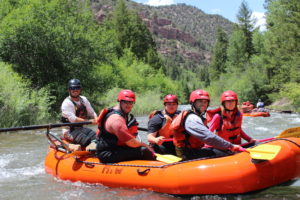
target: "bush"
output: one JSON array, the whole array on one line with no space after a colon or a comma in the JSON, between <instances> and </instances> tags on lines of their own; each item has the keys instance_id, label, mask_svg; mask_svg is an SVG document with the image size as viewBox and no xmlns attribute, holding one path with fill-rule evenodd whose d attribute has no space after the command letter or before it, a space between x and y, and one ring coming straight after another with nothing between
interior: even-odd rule
<instances>
[{"instance_id":1,"label":"bush","mask_svg":"<svg viewBox=\"0 0 300 200\"><path fill-rule=\"evenodd\" d=\"M0 127L20 126L33 124L46 122L51 118L49 104L50 106L49 96L48 92L44 89L34 90L29 89L30 83L23 79L12 70L10 65L0 62Z\"/></svg>"}]
</instances>

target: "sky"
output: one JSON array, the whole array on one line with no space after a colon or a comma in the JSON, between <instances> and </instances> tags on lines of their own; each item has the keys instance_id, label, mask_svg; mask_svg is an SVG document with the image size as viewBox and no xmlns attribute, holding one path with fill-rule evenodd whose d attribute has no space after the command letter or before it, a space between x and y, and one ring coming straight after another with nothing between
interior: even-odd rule
<instances>
[{"instance_id":1,"label":"sky","mask_svg":"<svg viewBox=\"0 0 300 200\"><path fill-rule=\"evenodd\" d=\"M237 22L236 17L237 14L239 10L239 8L243 0L133 0L133 1L153 6L172 5L170 4L184 3L188 5L194 6L198 8L204 12L208 14L218 14L229 20L233 22ZM266 11L263 6L264 2L264 0L246 0L247 3L249 7L252 12L252 17L256 19L256 27L260 26L260 30L265 30L265 11Z\"/></svg>"}]
</instances>

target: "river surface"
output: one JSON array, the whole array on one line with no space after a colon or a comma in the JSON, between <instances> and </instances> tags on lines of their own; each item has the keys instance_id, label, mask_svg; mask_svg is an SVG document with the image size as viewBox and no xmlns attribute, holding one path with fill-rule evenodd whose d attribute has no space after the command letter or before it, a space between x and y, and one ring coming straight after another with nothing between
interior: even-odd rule
<instances>
[{"instance_id":1,"label":"river surface","mask_svg":"<svg viewBox=\"0 0 300 200\"><path fill-rule=\"evenodd\" d=\"M151 200L188 199L196 200L199 199L211 200L228 199L255 199L259 200L272 199L300 199L300 180L273 187L260 191L242 195L209 195L187 196L175 196L153 192L145 190L139 190L119 188L109 188L101 185L89 184L78 182L74 183L57 179L50 175L45 173L44 168L44 159L47 152L48 144L45 134L45 130L37 130L33 131L22 131L6 133L0 133L0 200L26 199L35 200L51 200L58 199L63 200L102 199L123 200L121 199L140 200ZM300 125L300 116L297 114L289 114L271 113L271 117L261 118L244 117L243 128L249 135L257 139L261 139L276 136L282 131L291 127L295 127ZM147 127L147 116L137 118L141 127ZM145 140L146 133L139 133L141 140ZM52 132L60 133L60 129L52 129Z\"/></svg>"}]
</instances>

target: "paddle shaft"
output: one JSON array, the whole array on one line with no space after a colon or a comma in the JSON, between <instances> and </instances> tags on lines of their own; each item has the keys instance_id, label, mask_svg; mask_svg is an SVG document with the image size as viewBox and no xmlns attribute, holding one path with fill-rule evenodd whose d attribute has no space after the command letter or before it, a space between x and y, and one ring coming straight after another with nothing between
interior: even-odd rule
<instances>
[{"instance_id":1,"label":"paddle shaft","mask_svg":"<svg viewBox=\"0 0 300 200\"><path fill-rule=\"evenodd\" d=\"M48 129L60 127L67 126L77 126L90 124L93 122L87 121L85 122L68 123L46 124L42 125L39 125L25 126L9 128L0 128L0 132L16 131L23 130L28 130L43 129L48 128Z\"/></svg>"},{"instance_id":2,"label":"paddle shaft","mask_svg":"<svg viewBox=\"0 0 300 200\"><path fill-rule=\"evenodd\" d=\"M138 126L138 130L143 131L148 131L148 129L147 128L139 127Z\"/></svg>"}]
</instances>

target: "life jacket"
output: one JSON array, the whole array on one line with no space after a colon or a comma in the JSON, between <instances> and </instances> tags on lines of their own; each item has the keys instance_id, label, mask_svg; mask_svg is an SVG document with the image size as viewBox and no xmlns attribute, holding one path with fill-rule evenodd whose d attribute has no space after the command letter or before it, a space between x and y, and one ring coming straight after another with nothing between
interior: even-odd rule
<instances>
[{"instance_id":1,"label":"life jacket","mask_svg":"<svg viewBox=\"0 0 300 200\"><path fill-rule=\"evenodd\" d=\"M86 107L82 98L79 95L80 105L76 104L70 97L66 97L74 104L75 110L75 116L80 118L87 119L88 119L88 115ZM65 134L65 138L71 142L76 142L71 138L79 138L78 133L80 136L80 131L73 132L79 127L84 127L81 125L77 125L79 126L71 126L70 129L70 133L75 132L71 135L70 136L68 132L66 136ZM61 118L61 122L66 123L70 123L70 120L69 122L68 118L62 116Z\"/></svg>"},{"instance_id":2,"label":"life jacket","mask_svg":"<svg viewBox=\"0 0 300 200\"><path fill-rule=\"evenodd\" d=\"M233 116L230 117L224 110L222 113L221 108L219 108L212 110L208 111L210 116L210 122L214 115L214 114L218 114L220 117L221 118L219 127L216 131L218 136L219 136L228 141L234 144L241 144L241 135L240 137L242 122L242 114L237 108L235 112L234 110Z\"/></svg>"},{"instance_id":3,"label":"life jacket","mask_svg":"<svg viewBox=\"0 0 300 200\"><path fill-rule=\"evenodd\" d=\"M185 121L188 115L194 112L190 110L184 110L174 119L170 127L171 131L172 129L174 134L174 138L173 142L175 146L176 147L183 148L181 147L192 148L202 148L204 145L204 143L197 138L187 133L184 127ZM201 117L201 118L205 125L207 125L207 122L205 118Z\"/></svg>"},{"instance_id":4,"label":"life jacket","mask_svg":"<svg viewBox=\"0 0 300 200\"><path fill-rule=\"evenodd\" d=\"M117 114L121 116L126 120L126 124L129 130L130 134L136 137L138 133L138 122L137 122L135 117L131 114L130 113L128 117L119 110L112 108L104 108L100 113L97 119L98 129L96 133L98 140L100 140L99 144L97 148L103 149L107 148L111 148L117 146L121 146L118 141L118 138L114 134L107 131L104 126L106 121L108 117L114 114Z\"/></svg>"},{"instance_id":5,"label":"life jacket","mask_svg":"<svg viewBox=\"0 0 300 200\"><path fill-rule=\"evenodd\" d=\"M155 115L159 115L159 117L163 118L163 122L162 126L158 131L158 136L163 136L167 139L168 138L172 138L173 136L173 132L170 128L172 122L177 116L180 112L181 111L176 111L172 118L169 114L168 116L165 111L159 111L155 110L149 115L149 119L150 119Z\"/></svg>"},{"instance_id":6,"label":"life jacket","mask_svg":"<svg viewBox=\"0 0 300 200\"><path fill-rule=\"evenodd\" d=\"M80 97L79 96L80 104L81 105L76 104L70 97L66 97L74 104L75 110L75 116L80 118L87 119L88 119L88 115L86 107L82 98ZM62 122L65 123L69 123L69 120L66 118L62 116L61 119Z\"/></svg>"}]
</instances>

